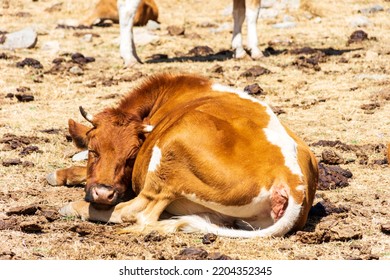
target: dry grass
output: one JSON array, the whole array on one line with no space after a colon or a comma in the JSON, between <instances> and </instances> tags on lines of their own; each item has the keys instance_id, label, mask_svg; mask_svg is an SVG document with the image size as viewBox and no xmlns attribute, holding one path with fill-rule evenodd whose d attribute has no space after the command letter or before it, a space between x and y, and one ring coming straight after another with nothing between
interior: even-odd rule
<instances>
[{"instance_id":1,"label":"dry grass","mask_svg":"<svg viewBox=\"0 0 390 280\"><path fill-rule=\"evenodd\" d=\"M320 70L293 65L300 56L286 52L256 61L250 59L202 62L147 63L131 69L123 69L118 53L118 26L88 30L56 29L58 19L79 18L91 4L84 1L69 0L64 2L58 11L48 12L44 10L59 2L53 0L39 1L2 1L0 28L11 32L32 24L40 32L37 47L28 50L4 51L9 56L17 56L10 59L0 59L0 139L9 132L18 136L39 137L29 145L37 145L42 152L20 157L21 147L10 151L4 149L5 144L0 144L0 161L16 158L34 163L33 167L0 165L0 258L27 259L172 259L185 247L200 247L210 252L219 252L238 259L334 259L371 258L390 259L390 237L381 231L381 226L389 222L390 170L388 165L371 164L373 160L385 158L383 151L369 154L368 165L360 164L358 156L352 152L337 150L347 159L355 160L342 166L352 171L353 177L346 188L318 192L316 203L326 198L334 205L349 207L346 213L334 213L318 221L312 219L305 230L317 233L321 226L333 221L334 228L341 225L363 233L358 239L337 240L315 244L303 243L301 235L296 234L282 238L243 240L220 238L210 245L201 244L202 234L177 234L162 236L161 241L145 241L143 235L116 235L119 226L97 224L62 218L44 222L41 233L27 233L19 228L25 222L37 223L38 214L30 216L20 215L6 216L5 212L14 207L34 204L53 211L70 201L83 197L82 188L52 187L45 183L45 175L55 169L72 165L69 156L75 150L65 138L68 117L83 122L77 108L81 104L93 113L113 104L139 81L127 82L122 79L140 72L145 75L166 71L199 73L209 76L217 82L242 88L257 82L267 94L258 97L286 111L279 117L309 144L322 140L338 140L349 145L384 144L390 142L390 102L382 97L390 93L390 38L387 33L390 29L389 2L384 0L372 1L324 1L320 3L304 1L304 9L294 13L298 27L291 29L274 29L271 25L282 20L282 14L275 19L262 19L258 25L261 49L265 49L270 41L293 41L290 45L276 44L273 48L292 50L303 46L322 49L353 50L339 55L329 56L319 62ZM139 56L144 59L156 53L163 53L172 58L185 54L195 46L207 45L216 51L230 48L230 30L214 33L198 24L206 22L218 24L232 23L231 17L222 14L228 3L221 1L178 1L160 0L158 4L160 11L161 30L156 32L161 38L153 44L138 47ZM83 76L75 76L66 71L56 74L44 73L53 66L52 60L67 52L72 53L79 52L96 58L95 62L85 65ZM347 46L348 37L357 29L348 25L348 18L357 14L358 9L368 7L380 3L386 10L368 16L371 24L363 29L372 39ZM29 87L35 98L34 102L22 103L5 97L7 93L17 93L17 87ZM271 70L271 74L260 76L252 80L239 76L243 72L256 64ZM16 63L27 57L38 59L44 67L43 71L27 67L17 68ZM173 24L185 26L187 36L167 36L166 27ZM52 53L41 48L49 41L59 41L61 48L60 53ZM97 34L90 43L75 36L76 32ZM371 111L361 109L362 105L378 102L381 106ZM322 16L321 24L305 16L307 12ZM311 146L319 159L325 147ZM221 74L210 71L218 63L225 71ZM58 134L48 134L41 131L50 128L59 129ZM385 79L375 80L372 75L384 75ZM86 233L80 234L73 227L85 229ZM110 79L116 81L110 86L105 82ZM19 12L30 13L21 18ZM39 82L33 82L42 74ZM361 74L368 75L364 80ZM216 12L208 14L213 8Z\"/></svg>"}]
</instances>

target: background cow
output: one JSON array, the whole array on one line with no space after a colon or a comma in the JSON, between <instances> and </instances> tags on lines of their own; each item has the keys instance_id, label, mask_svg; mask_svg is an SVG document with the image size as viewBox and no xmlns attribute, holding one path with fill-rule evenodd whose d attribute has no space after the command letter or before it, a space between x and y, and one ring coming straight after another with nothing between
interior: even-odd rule
<instances>
[{"instance_id":1,"label":"background cow","mask_svg":"<svg viewBox=\"0 0 390 280\"><path fill-rule=\"evenodd\" d=\"M256 26L260 8L261 0L233 0L233 14L234 22L232 42L232 47L235 51L235 58L241 58L245 56L246 52L243 47L242 38L242 26L246 17L247 20L247 48L249 49L251 57L254 59L264 56L258 47L258 42ZM141 61L137 54L134 42L133 30L132 29L137 9L140 3L140 0L118 0L118 4L120 28L120 54L124 61L125 67L130 67L135 64L141 62Z\"/></svg>"},{"instance_id":2,"label":"background cow","mask_svg":"<svg viewBox=\"0 0 390 280\"><path fill-rule=\"evenodd\" d=\"M149 78L139 87L130 92L117 107L107 109L94 116L81 109L81 113L93 126L89 127L69 120L69 131L77 146L81 148L89 147L88 168L74 168L58 171L48 176L49 183L58 184L80 180L71 178L74 172L86 176L86 201L72 202L60 210L63 215L74 215L86 219L117 223L126 222L135 223L128 230L156 229L164 232L185 231L202 231L232 237L281 236L294 229L302 228L305 223L314 198L318 177L316 159L307 146L287 128L282 125L268 105L251 97L247 93L217 84L199 76L162 74ZM178 218L159 221L163 211ZM239 228L232 229L224 226Z\"/></svg>"},{"instance_id":3,"label":"background cow","mask_svg":"<svg viewBox=\"0 0 390 280\"><path fill-rule=\"evenodd\" d=\"M81 21L81 25L90 26L96 24L104 20L108 19L114 22L119 22L119 17L117 5L117 0L100 0L92 11L87 18ZM134 26L144 26L150 20L157 21L158 17L158 8L153 0L141 0L134 16L133 23Z\"/></svg>"}]
</instances>

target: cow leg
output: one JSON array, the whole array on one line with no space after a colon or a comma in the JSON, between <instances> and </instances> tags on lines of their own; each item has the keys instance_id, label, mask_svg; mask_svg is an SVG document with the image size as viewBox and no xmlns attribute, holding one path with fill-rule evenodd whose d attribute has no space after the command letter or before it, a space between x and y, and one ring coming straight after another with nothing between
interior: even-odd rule
<instances>
[{"instance_id":1,"label":"cow leg","mask_svg":"<svg viewBox=\"0 0 390 280\"><path fill-rule=\"evenodd\" d=\"M158 196L154 198L145 195L141 192L138 196L130 201L121 203L109 209L101 210L94 208L90 203L83 201L72 202L60 209L60 214L64 216L72 216L81 218L87 220L106 222L117 223L130 222L135 224L139 227L145 227L149 224L156 222L164 210L171 202L171 200L162 198Z\"/></svg>"},{"instance_id":2,"label":"cow leg","mask_svg":"<svg viewBox=\"0 0 390 280\"><path fill-rule=\"evenodd\" d=\"M251 58L256 59L264 56L258 47L257 24L257 20L259 15L261 0L246 0L246 11L247 27L248 31L247 36L247 45L251 53Z\"/></svg>"},{"instance_id":3,"label":"cow leg","mask_svg":"<svg viewBox=\"0 0 390 280\"><path fill-rule=\"evenodd\" d=\"M55 186L64 185L77 185L82 183L86 181L87 173L87 168L84 166L74 166L69 168L56 170L56 171L46 176L47 182L51 185Z\"/></svg>"},{"instance_id":4,"label":"cow leg","mask_svg":"<svg viewBox=\"0 0 390 280\"><path fill-rule=\"evenodd\" d=\"M120 31L120 54L124 61L125 67L130 67L137 63L141 63L141 61L137 55L134 42L133 31L134 18L136 14L137 10L141 0L118 0L117 2L119 15Z\"/></svg>"},{"instance_id":5,"label":"cow leg","mask_svg":"<svg viewBox=\"0 0 390 280\"><path fill-rule=\"evenodd\" d=\"M247 55L243 47L242 38L242 26L245 19L245 1L239 0L234 0L233 3L233 13L234 25L233 29L232 46L235 52L235 58L242 58Z\"/></svg>"}]
</instances>

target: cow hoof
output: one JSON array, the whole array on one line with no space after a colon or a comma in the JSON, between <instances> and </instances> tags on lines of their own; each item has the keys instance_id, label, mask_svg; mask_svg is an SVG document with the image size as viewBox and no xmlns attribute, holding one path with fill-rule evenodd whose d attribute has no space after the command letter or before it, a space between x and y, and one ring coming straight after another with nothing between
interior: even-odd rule
<instances>
[{"instance_id":1,"label":"cow hoof","mask_svg":"<svg viewBox=\"0 0 390 280\"><path fill-rule=\"evenodd\" d=\"M260 59L264 57L264 55L261 50L257 49L252 49L251 52L251 58L254 60Z\"/></svg>"},{"instance_id":2,"label":"cow hoof","mask_svg":"<svg viewBox=\"0 0 390 280\"><path fill-rule=\"evenodd\" d=\"M235 51L234 57L237 59L241 59L246 57L247 55L246 51L242 48L237 48Z\"/></svg>"},{"instance_id":3,"label":"cow hoof","mask_svg":"<svg viewBox=\"0 0 390 280\"><path fill-rule=\"evenodd\" d=\"M66 205L59 210L59 214L63 216L79 217L80 216L78 212L72 207L72 203L70 203Z\"/></svg>"},{"instance_id":4,"label":"cow hoof","mask_svg":"<svg viewBox=\"0 0 390 280\"><path fill-rule=\"evenodd\" d=\"M129 68L133 68L137 65L143 64L140 61L136 60L132 60L126 61L125 59L124 63L124 67L125 69Z\"/></svg>"},{"instance_id":5,"label":"cow hoof","mask_svg":"<svg viewBox=\"0 0 390 280\"><path fill-rule=\"evenodd\" d=\"M49 185L56 186L60 185L57 183L57 179L56 172L54 172L49 174L46 177L46 179Z\"/></svg>"}]
</instances>

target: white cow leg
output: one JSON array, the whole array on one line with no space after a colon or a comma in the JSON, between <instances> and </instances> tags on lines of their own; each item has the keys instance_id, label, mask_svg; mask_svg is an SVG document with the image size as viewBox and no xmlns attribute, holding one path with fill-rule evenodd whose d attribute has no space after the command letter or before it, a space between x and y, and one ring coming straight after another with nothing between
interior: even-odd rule
<instances>
[{"instance_id":1,"label":"white cow leg","mask_svg":"<svg viewBox=\"0 0 390 280\"><path fill-rule=\"evenodd\" d=\"M242 38L242 25L245 19L245 1L241 0L234 0L233 3L233 13L234 25L233 29L232 48L234 49L235 53L235 58L242 58L246 56L246 53L243 47Z\"/></svg>"},{"instance_id":2,"label":"white cow leg","mask_svg":"<svg viewBox=\"0 0 390 280\"><path fill-rule=\"evenodd\" d=\"M247 27L248 31L247 38L247 44L249 49L251 53L251 58L256 59L263 57L263 53L261 51L258 47L257 25L257 21L259 14L261 2L260 0L246 0L246 11Z\"/></svg>"},{"instance_id":3,"label":"white cow leg","mask_svg":"<svg viewBox=\"0 0 390 280\"><path fill-rule=\"evenodd\" d=\"M120 31L120 54L124 61L125 67L130 67L136 64L141 62L136 52L134 41L133 30L133 24L135 15L140 2L140 0L118 0L117 4L118 8L119 15Z\"/></svg>"}]
</instances>

